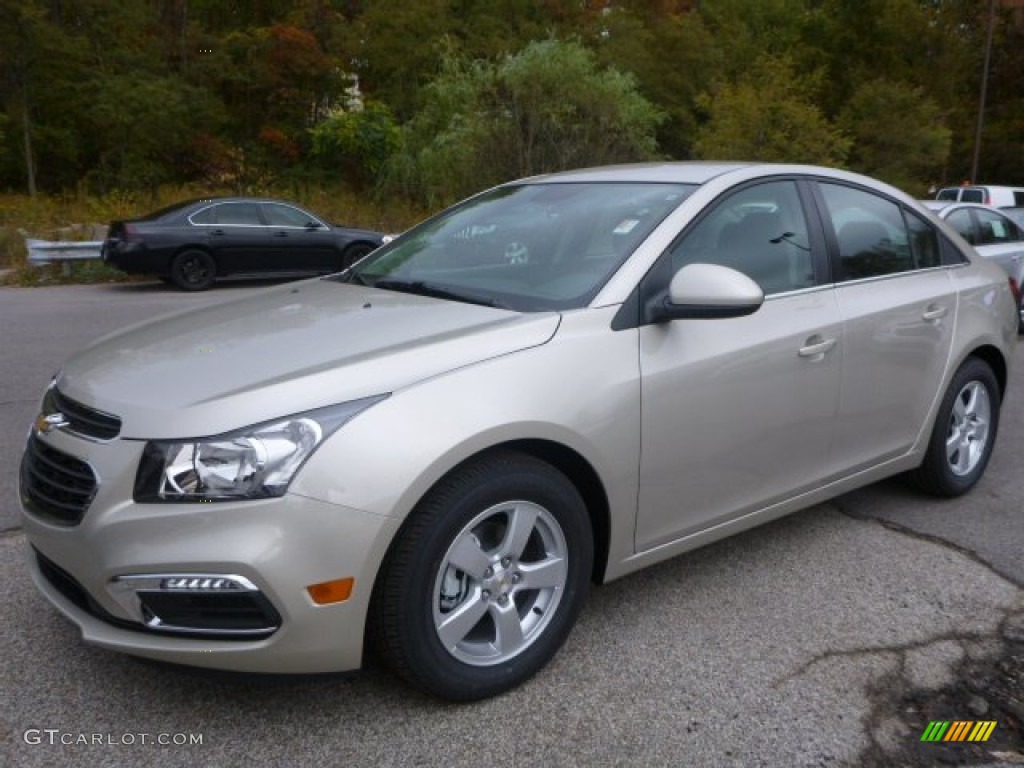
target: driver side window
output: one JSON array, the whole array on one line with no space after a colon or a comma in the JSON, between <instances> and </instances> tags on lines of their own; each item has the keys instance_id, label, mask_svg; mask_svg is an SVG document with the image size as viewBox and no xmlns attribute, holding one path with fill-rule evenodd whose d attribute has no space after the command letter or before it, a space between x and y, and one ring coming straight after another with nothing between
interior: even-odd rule
<instances>
[{"instance_id":1,"label":"driver side window","mask_svg":"<svg viewBox=\"0 0 1024 768\"><path fill-rule=\"evenodd\" d=\"M795 183L791 181L774 181L749 187L728 196L682 238L670 251L673 273L691 263L707 263L730 267L746 274L759 284L766 295L812 287L815 283L808 228Z\"/></svg>"}]
</instances>

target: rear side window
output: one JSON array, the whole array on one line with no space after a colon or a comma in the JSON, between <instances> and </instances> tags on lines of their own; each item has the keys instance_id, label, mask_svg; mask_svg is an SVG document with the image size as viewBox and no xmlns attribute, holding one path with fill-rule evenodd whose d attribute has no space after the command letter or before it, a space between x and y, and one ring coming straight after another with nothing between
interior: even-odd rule
<instances>
[{"instance_id":1,"label":"rear side window","mask_svg":"<svg viewBox=\"0 0 1024 768\"><path fill-rule=\"evenodd\" d=\"M304 228L312 224L319 224L318 221L305 212L290 206L278 204L263 204L263 211L269 225L284 227Z\"/></svg>"},{"instance_id":2,"label":"rear side window","mask_svg":"<svg viewBox=\"0 0 1024 768\"><path fill-rule=\"evenodd\" d=\"M1014 202L1014 207L1024 207L1024 191L1020 191L1014 190L1013 194Z\"/></svg>"},{"instance_id":3,"label":"rear side window","mask_svg":"<svg viewBox=\"0 0 1024 768\"><path fill-rule=\"evenodd\" d=\"M217 207L217 224L257 226L261 224L257 206L251 203L228 203Z\"/></svg>"},{"instance_id":4,"label":"rear side window","mask_svg":"<svg viewBox=\"0 0 1024 768\"><path fill-rule=\"evenodd\" d=\"M1021 234L1015 224L999 214L985 210L976 210L975 214L977 218L979 235L977 244L981 245L1016 242L1021 240Z\"/></svg>"},{"instance_id":5,"label":"rear side window","mask_svg":"<svg viewBox=\"0 0 1024 768\"><path fill-rule=\"evenodd\" d=\"M960 199L963 202L967 202L984 203L984 190L977 188L965 188L962 192Z\"/></svg>"},{"instance_id":6,"label":"rear side window","mask_svg":"<svg viewBox=\"0 0 1024 768\"><path fill-rule=\"evenodd\" d=\"M211 225L217 223L216 212L218 206L210 206L191 215L189 219L193 224L202 225Z\"/></svg>"},{"instance_id":7,"label":"rear side window","mask_svg":"<svg viewBox=\"0 0 1024 768\"><path fill-rule=\"evenodd\" d=\"M859 189L821 182L820 187L839 247L841 280L855 280L909 271L915 267L915 255L911 235L899 206L886 199ZM919 220L913 226L930 230L927 224ZM923 232L914 236L926 240L927 236Z\"/></svg>"},{"instance_id":8,"label":"rear side window","mask_svg":"<svg viewBox=\"0 0 1024 768\"><path fill-rule=\"evenodd\" d=\"M938 236L935 229L918 216L904 209L904 214L909 236L914 266L917 270L941 266L941 254Z\"/></svg>"},{"instance_id":9,"label":"rear side window","mask_svg":"<svg viewBox=\"0 0 1024 768\"><path fill-rule=\"evenodd\" d=\"M970 244L975 245L977 239L974 230L969 209L960 209L950 213L945 220L951 226Z\"/></svg>"},{"instance_id":10,"label":"rear side window","mask_svg":"<svg viewBox=\"0 0 1024 768\"><path fill-rule=\"evenodd\" d=\"M209 224L244 226L257 226L261 225L257 206L252 203L225 203L211 206L192 215L189 220L194 224L211 225Z\"/></svg>"}]
</instances>

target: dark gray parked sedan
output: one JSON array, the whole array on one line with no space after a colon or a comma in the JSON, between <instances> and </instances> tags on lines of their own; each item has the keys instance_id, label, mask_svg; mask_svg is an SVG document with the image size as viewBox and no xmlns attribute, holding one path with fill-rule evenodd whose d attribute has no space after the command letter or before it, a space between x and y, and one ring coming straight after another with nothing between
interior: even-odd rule
<instances>
[{"instance_id":1,"label":"dark gray parked sedan","mask_svg":"<svg viewBox=\"0 0 1024 768\"><path fill-rule=\"evenodd\" d=\"M247 198L205 198L180 203L132 220L113 221L101 250L104 261L128 273L153 274L189 291L206 290L218 276L243 273L256 274L276 273L313 274L341 271L382 244L383 233L335 226L296 205L276 200Z\"/></svg>"}]
</instances>

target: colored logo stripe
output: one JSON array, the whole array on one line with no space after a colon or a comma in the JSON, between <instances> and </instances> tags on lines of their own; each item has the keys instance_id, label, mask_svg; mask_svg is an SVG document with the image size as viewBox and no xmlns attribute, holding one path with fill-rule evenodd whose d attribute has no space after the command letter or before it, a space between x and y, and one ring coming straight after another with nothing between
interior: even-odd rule
<instances>
[{"instance_id":1,"label":"colored logo stripe","mask_svg":"<svg viewBox=\"0 0 1024 768\"><path fill-rule=\"evenodd\" d=\"M921 742L960 742L964 741L981 742L987 741L997 725L996 721L931 721L920 738Z\"/></svg>"},{"instance_id":2,"label":"colored logo stripe","mask_svg":"<svg viewBox=\"0 0 1024 768\"><path fill-rule=\"evenodd\" d=\"M982 742L988 740L994 730L996 725L996 721L982 721L977 724L968 738L969 741Z\"/></svg>"},{"instance_id":3,"label":"colored logo stripe","mask_svg":"<svg viewBox=\"0 0 1024 768\"><path fill-rule=\"evenodd\" d=\"M943 741L963 741L970 729L975 724L971 721L954 721L952 724Z\"/></svg>"}]
</instances>

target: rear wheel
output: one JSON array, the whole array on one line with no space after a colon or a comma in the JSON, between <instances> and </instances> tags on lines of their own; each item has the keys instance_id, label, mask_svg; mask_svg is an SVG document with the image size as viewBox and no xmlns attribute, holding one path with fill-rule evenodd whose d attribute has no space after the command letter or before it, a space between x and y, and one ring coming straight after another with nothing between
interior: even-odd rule
<instances>
[{"instance_id":1,"label":"rear wheel","mask_svg":"<svg viewBox=\"0 0 1024 768\"><path fill-rule=\"evenodd\" d=\"M588 589L593 557L591 531L585 506L574 486L558 470L534 458L504 451L473 460L434 487L412 513L385 562L373 596L371 627L383 659L401 676L418 687L443 698L468 701L503 693L529 678L548 662L569 635Z\"/></svg>"},{"instance_id":2,"label":"rear wheel","mask_svg":"<svg viewBox=\"0 0 1024 768\"><path fill-rule=\"evenodd\" d=\"M996 438L1000 412L1000 393L997 381L989 365L977 358L970 358L956 372L940 406L925 458L921 466L910 473L911 480L920 488L935 495L947 497L959 496L972 488L982 476L989 460Z\"/></svg>"},{"instance_id":3,"label":"rear wheel","mask_svg":"<svg viewBox=\"0 0 1024 768\"><path fill-rule=\"evenodd\" d=\"M170 278L173 283L183 290L190 291L207 290L213 283L216 276L216 266L212 257L204 251L192 249L184 251L176 255L171 265Z\"/></svg>"}]
</instances>

